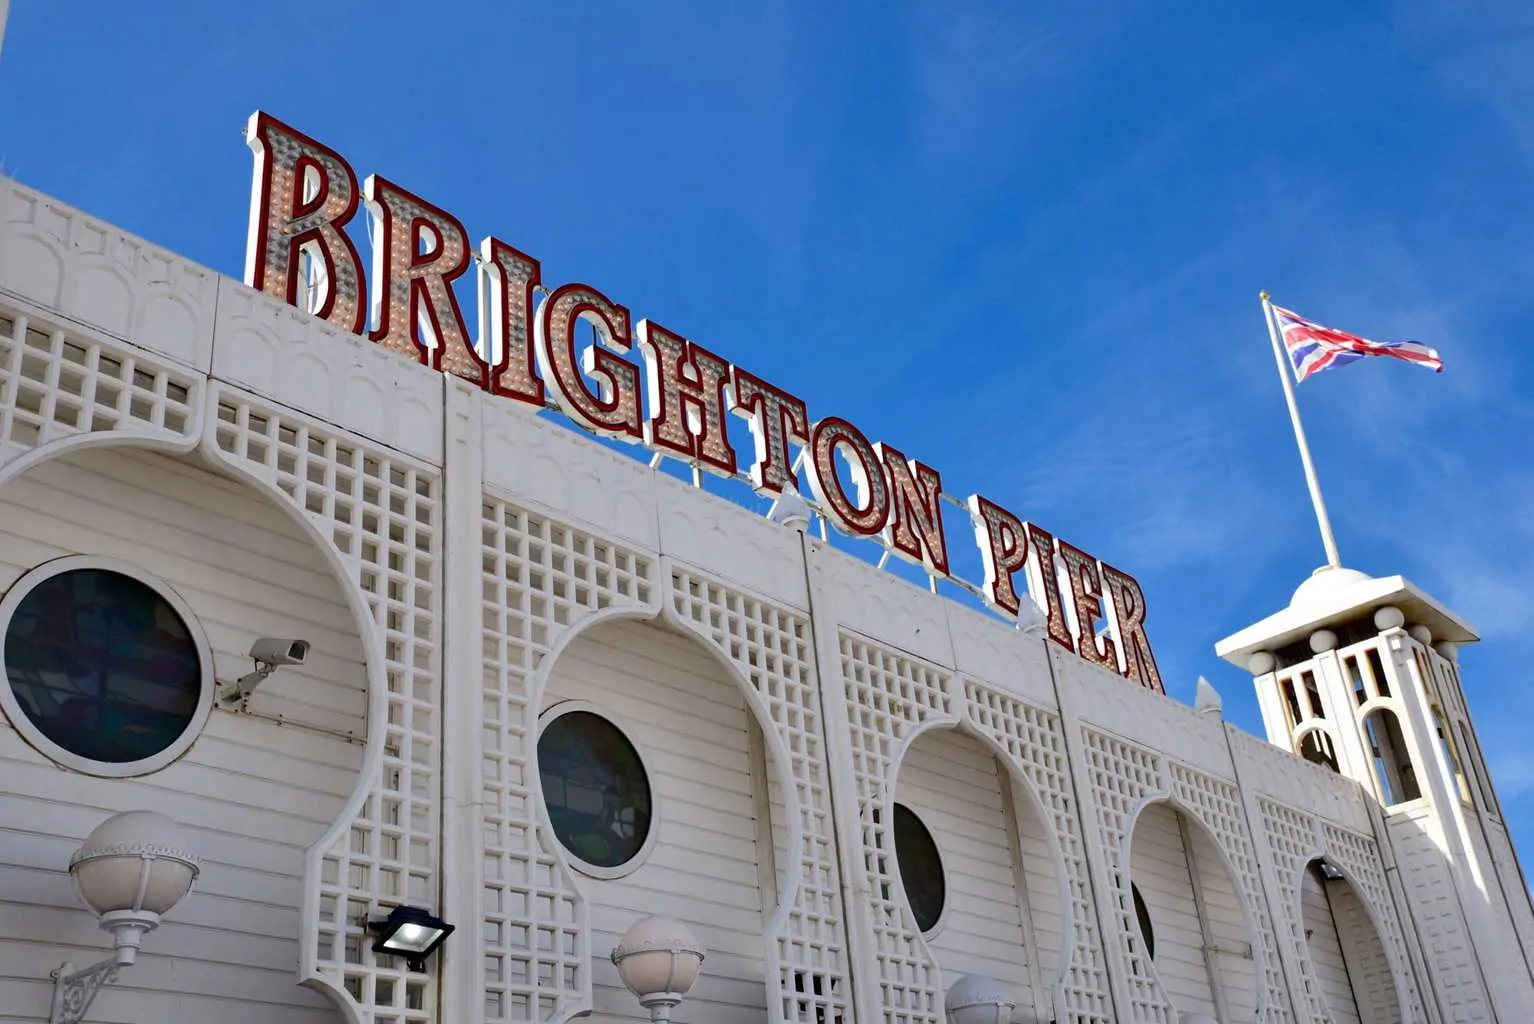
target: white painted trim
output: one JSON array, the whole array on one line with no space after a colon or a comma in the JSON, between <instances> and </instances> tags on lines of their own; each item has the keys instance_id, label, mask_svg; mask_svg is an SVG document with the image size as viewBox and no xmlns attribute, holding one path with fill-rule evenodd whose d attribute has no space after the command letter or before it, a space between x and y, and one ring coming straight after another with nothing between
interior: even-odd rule
<instances>
[{"instance_id":1,"label":"white painted trim","mask_svg":"<svg viewBox=\"0 0 1534 1024\"><path fill-rule=\"evenodd\" d=\"M1242 760L1237 754L1231 737L1236 727L1225 721L1221 727L1240 798L1243 816L1257 866L1260 892L1268 910L1268 922L1275 940L1275 953L1280 974L1284 981L1285 999L1281 1005L1289 1008L1294 1020L1301 1021L1305 1015L1299 996L1301 989L1295 980L1304 974L1297 961L1297 951L1289 938L1287 930L1291 921L1290 908L1284 907L1276 889L1277 871L1274 862L1274 850L1258 805L1258 793L1247 776L1251 771L1249 766L1243 776ZM1345 754L1337 748L1334 736L1334 752L1340 764Z\"/></svg>"},{"instance_id":2,"label":"white painted trim","mask_svg":"<svg viewBox=\"0 0 1534 1024\"><path fill-rule=\"evenodd\" d=\"M753 810L756 816L757 871L762 917L764 922L772 919L779 905L779 884L777 856L773 834L772 814L769 783L769 758L762 727L752 713L749 717L747 738Z\"/></svg>"},{"instance_id":3,"label":"white painted trim","mask_svg":"<svg viewBox=\"0 0 1534 1024\"><path fill-rule=\"evenodd\" d=\"M444 420L442 490L442 565L440 572L443 607L441 658L442 678L441 854L444 865L459 864L460 870L438 872L440 916L462 925L438 953L437 1002L441 1020L463 1024L484 1024L484 931L482 927L485 877L483 679L482 599L483 515L483 402L464 382L444 375ZM590 1004L590 971L585 971L582 1004ZM589 922L582 917L580 925L589 931Z\"/></svg>"},{"instance_id":4,"label":"white painted trim","mask_svg":"<svg viewBox=\"0 0 1534 1024\"><path fill-rule=\"evenodd\" d=\"M1044 647L1049 675L1060 720L1069 787L1079 829L1090 907L1098 932L1098 951L1103 957L1108 1000L1107 1011L1115 1021L1127 1017L1131 1003L1129 981L1132 975L1130 961L1120 954L1122 948L1116 916L1109 918L1110 902L1118 893L1111 881L1113 868L1108 851L1098 840L1101 828L1097 819L1096 795L1091 791L1091 774L1083 749L1085 739L1081 718L1076 709L1071 685L1061 685L1060 660L1067 655L1042 634L1035 640ZM1132 821L1125 820L1125 846L1117 852L1123 884L1130 886L1128 837L1132 834ZM1064 1014L1067 959L1063 957L1055 991L1057 1014ZM1055 842L1061 861L1062 894L1070 905L1062 850L1056 837Z\"/></svg>"},{"instance_id":5,"label":"white painted trim","mask_svg":"<svg viewBox=\"0 0 1534 1024\"><path fill-rule=\"evenodd\" d=\"M1050 998L1042 973L1041 954L1033 921L1033 897L1028 882L1022 842L1022 825L1019 812L1019 801L1029 799L1016 793L1010 758L997 757L991 747L980 741L991 752L999 770L997 774L1004 810L1004 823L1013 870L1013 881L1017 894L1019 924L1027 957L1034 1009L1038 1009L1038 1001ZM1070 961L1065 948L1065 930L1062 926L1060 958L1061 970ZM1046 846L1053 854L1052 829L1045 825ZM1064 872L1057 870L1056 879L1060 878ZM1044 824L1044 818L1038 818L1039 824ZM1061 919L1063 923L1067 915L1063 913ZM1061 910L1068 901L1062 903Z\"/></svg>"},{"instance_id":6,"label":"white painted trim","mask_svg":"<svg viewBox=\"0 0 1534 1024\"><path fill-rule=\"evenodd\" d=\"M550 825L550 832L571 868L590 877L607 880L622 878L632 873L645 863L657 841L661 814L659 794L651 778L651 759L648 749L635 739L634 730L625 727L610 710L588 700L567 699L558 701L539 713L534 748L534 769L529 785L537 791L537 799ZM540 758L536 752L544 730L558 718L578 712L588 713L602 720L619 733L637 754L650 798L650 816L645 838L634 855L620 865L605 867L585 862L561 842L548 814L542 781Z\"/></svg>"},{"instance_id":7,"label":"white painted trim","mask_svg":"<svg viewBox=\"0 0 1534 1024\"><path fill-rule=\"evenodd\" d=\"M105 778L129 778L158 772L186 754L205 728L212 708L216 681L211 647L197 617L189 604L168 584L136 566L115 559L78 554L52 560L29 571L14 584L0 602L0 651L4 645L12 617L21 603L37 586L62 574L85 570L104 570L132 579L150 588L171 606L186 628L197 652L200 672L200 689L197 705L189 722L173 742L155 755L132 762L114 763L97 761L69 751L44 735L20 704L13 691L4 663L0 659L0 707L26 742L50 760L75 772Z\"/></svg>"}]
</instances>

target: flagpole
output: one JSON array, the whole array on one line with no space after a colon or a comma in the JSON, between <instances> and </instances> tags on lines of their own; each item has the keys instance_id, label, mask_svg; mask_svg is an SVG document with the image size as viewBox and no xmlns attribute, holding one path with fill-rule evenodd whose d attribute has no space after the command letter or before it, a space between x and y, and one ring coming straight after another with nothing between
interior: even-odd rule
<instances>
[{"instance_id":1,"label":"flagpole","mask_svg":"<svg viewBox=\"0 0 1534 1024\"><path fill-rule=\"evenodd\" d=\"M1304 430L1300 418L1285 354L1268 292L1262 291L1260 296L1276 361L1310 494L1330 568L1340 568L1342 565Z\"/></svg>"}]
</instances>

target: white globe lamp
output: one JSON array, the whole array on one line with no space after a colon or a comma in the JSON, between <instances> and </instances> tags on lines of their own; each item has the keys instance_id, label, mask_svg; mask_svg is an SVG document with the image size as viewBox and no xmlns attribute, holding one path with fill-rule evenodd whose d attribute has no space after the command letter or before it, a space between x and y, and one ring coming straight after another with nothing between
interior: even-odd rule
<instances>
[{"instance_id":1,"label":"white globe lamp","mask_svg":"<svg viewBox=\"0 0 1534 1024\"><path fill-rule=\"evenodd\" d=\"M69 870L80 899L99 919L101 928L114 935L114 956L82 970L67 962L54 974L56 985L50 1024L78 1024L102 985L116 980L119 969L134 964L143 936L157 928L163 917L177 908L189 894L200 870L200 861L192 852L182 827L165 816L149 811L130 811L113 816L96 828L70 860Z\"/></svg>"},{"instance_id":2,"label":"white globe lamp","mask_svg":"<svg viewBox=\"0 0 1534 1024\"><path fill-rule=\"evenodd\" d=\"M945 1011L950 1024L1007 1024L1016 1004L1008 989L995 979L980 975L965 975L957 980L948 990L945 1000Z\"/></svg>"},{"instance_id":3,"label":"white globe lamp","mask_svg":"<svg viewBox=\"0 0 1534 1024\"><path fill-rule=\"evenodd\" d=\"M622 981L649 1013L652 1022L669 1022L671 1013L697 981L704 956L703 946L682 922L670 917L652 916L639 920L625 932L611 956Z\"/></svg>"}]
</instances>

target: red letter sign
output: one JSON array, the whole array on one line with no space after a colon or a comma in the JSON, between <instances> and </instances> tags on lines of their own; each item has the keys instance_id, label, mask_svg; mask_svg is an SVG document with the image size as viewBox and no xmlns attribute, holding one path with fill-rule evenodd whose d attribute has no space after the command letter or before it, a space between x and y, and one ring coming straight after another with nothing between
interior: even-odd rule
<instances>
[{"instance_id":1,"label":"red letter sign","mask_svg":"<svg viewBox=\"0 0 1534 1024\"><path fill-rule=\"evenodd\" d=\"M726 388L730 379L730 364L706 349L647 319L640 322L636 331L648 371L649 417L645 424L645 440L650 445L705 464L733 477L737 468L736 454L728 441L725 417L727 406Z\"/></svg>"},{"instance_id":2,"label":"red letter sign","mask_svg":"<svg viewBox=\"0 0 1534 1024\"><path fill-rule=\"evenodd\" d=\"M541 279L539 261L492 237L480 243L480 287L482 315L491 318L490 325L480 324L481 345L488 338L496 361L490 386L491 392L542 408L545 400L544 385L535 370L534 334L530 326L534 291Z\"/></svg>"},{"instance_id":3,"label":"red letter sign","mask_svg":"<svg viewBox=\"0 0 1534 1024\"><path fill-rule=\"evenodd\" d=\"M369 337L378 344L438 370L445 370L484 386L488 384L488 365L468 344L467 333L452 283L466 271L469 261L468 237L461 223L450 214L374 174L365 183L366 201L379 229L373 253L373 303L375 326ZM422 332L422 319L428 323L437 344L429 348Z\"/></svg>"},{"instance_id":4,"label":"red letter sign","mask_svg":"<svg viewBox=\"0 0 1534 1024\"><path fill-rule=\"evenodd\" d=\"M993 605L1015 617L1021 608L1012 575L1027 562L1028 556L1025 525L1008 511L978 495L972 495L967 501L974 519L977 542L983 558L986 596Z\"/></svg>"},{"instance_id":5,"label":"red letter sign","mask_svg":"<svg viewBox=\"0 0 1534 1024\"><path fill-rule=\"evenodd\" d=\"M1040 604L1046 614L1049 637L1067 650L1076 650L1065 620L1055 559L1055 542L1052 534L1032 524L1026 527L1033 554L1028 566L1029 591L1035 601Z\"/></svg>"},{"instance_id":6,"label":"red letter sign","mask_svg":"<svg viewBox=\"0 0 1534 1024\"><path fill-rule=\"evenodd\" d=\"M760 493L778 495L792 480L790 442L806 445L808 429L806 407L802 401L737 367L733 367L735 410L747 419L755 439L756 460L750 472L754 486Z\"/></svg>"},{"instance_id":7,"label":"red letter sign","mask_svg":"<svg viewBox=\"0 0 1534 1024\"><path fill-rule=\"evenodd\" d=\"M359 255L343 229L355 213L358 203L357 177L345 160L332 150L259 111L251 116L246 132L247 142L256 157L244 282L249 286L295 306L298 301L300 251L321 263L324 297L313 313L340 327L361 334L364 324L362 303L363 275Z\"/></svg>"},{"instance_id":8,"label":"red letter sign","mask_svg":"<svg viewBox=\"0 0 1534 1024\"><path fill-rule=\"evenodd\" d=\"M921 564L931 573L945 577L950 573L941 513L941 481L937 471L915 460L907 460L901 452L881 442L874 446L887 472L892 494L889 521L884 532L884 542L896 553Z\"/></svg>"},{"instance_id":9,"label":"red letter sign","mask_svg":"<svg viewBox=\"0 0 1534 1024\"><path fill-rule=\"evenodd\" d=\"M1095 559L1064 540L1057 541L1060 554L1065 563L1073 597L1073 608L1076 625L1076 651L1083 659L1119 672L1117 652L1114 640L1106 636L1098 638L1096 628L1097 620L1103 617L1102 602L1102 586Z\"/></svg>"},{"instance_id":10,"label":"red letter sign","mask_svg":"<svg viewBox=\"0 0 1534 1024\"><path fill-rule=\"evenodd\" d=\"M815 424L810 438L809 481L812 490L835 523L846 532L861 536L874 536L884 528L890 513L889 493L882 465L873 447L856 427L844 419L829 417ZM846 493L836 469L835 456L838 447L848 454L857 500Z\"/></svg>"},{"instance_id":11,"label":"red letter sign","mask_svg":"<svg viewBox=\"0 0 1534 1024\"><path fill-rule=\"evenodd\" d=\"M619 357L631 349L629 311L586 285L572 284L560 287L545 299L539 311L536 332L537 352L544 377L557 391L561 408L575 421L600 435L637 440L642 438L638 366ZM581 366L576 364L575 343L576 322L584 317L593 325L599 344L587 347ZM582 375L581 368L598 379L599 393L593 393Z\"/></svg>"},{"instance_id":12,"label":"red letter sign","mask_svg":"<svg viewBox=\"0 0 1534 1024\"><path fill-rule=\"evenodd\" d=\"M1123 676L1159 693L1165 692L1144 626L1146 608L1143 594L1139 585L1133 578L1105 563L1099 563L1102 578L1112 597L1109 606L1116 636L1123 651Z\"/></svg>"}]
</instances>

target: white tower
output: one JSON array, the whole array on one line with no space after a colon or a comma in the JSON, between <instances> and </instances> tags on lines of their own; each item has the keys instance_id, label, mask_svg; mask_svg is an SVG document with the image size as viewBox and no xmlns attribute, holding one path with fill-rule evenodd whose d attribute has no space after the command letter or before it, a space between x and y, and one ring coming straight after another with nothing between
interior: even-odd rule
<instances>
[{"instance_id":1,"label":"white tower","mask_svg":"<svg viewBox=\"0 0 1534 1024\"><path fill-rule=\"evenodd\" d=\"M1408 921L1426 960L1425 994L1439 1005L1443 1021L1527 1022L1534 1013L1534 912L1461 686L1456 651L1478 638L1469 625L1401 576L1375 579L1349 568L1323 568L1298 588L1287 608L1217 644L1218 655L1252 672L1269 741L1358 781L1381 805L1382 846L1392 854Z\"/></svg>"}]
</instances>

